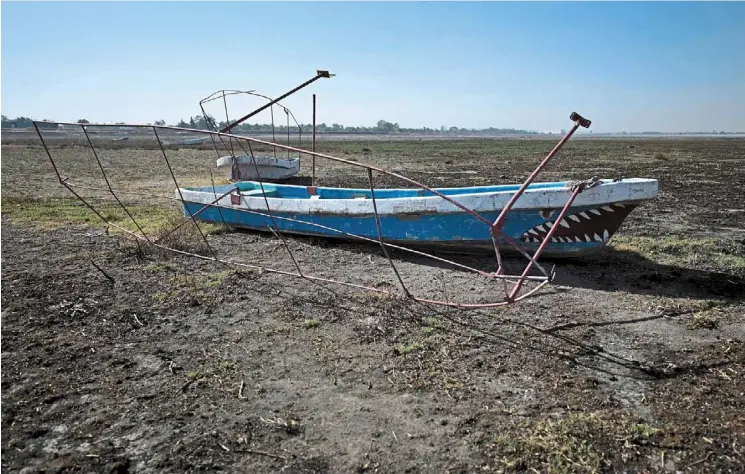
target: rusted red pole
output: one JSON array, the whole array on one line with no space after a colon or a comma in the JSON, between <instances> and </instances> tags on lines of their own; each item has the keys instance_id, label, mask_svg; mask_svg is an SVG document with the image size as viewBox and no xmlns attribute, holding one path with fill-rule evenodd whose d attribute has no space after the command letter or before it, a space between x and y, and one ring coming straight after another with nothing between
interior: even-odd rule
<instances>
[{"instance_id":1,"label":"rusted red pole","mask_svg":"<svg viewBox=\"0 0 745 474\"><path fill-rule=\"evenodd\" d=\"M579 186L575 188L554 222L544 239L539 246L534 255L532 260L526 266L521 276L515 284L511 293L508 297L506 301L513 302L523 283L525 278L528 274L533 265L533 261L537 260L543 252L545 248L548 244L555 231L560 225L559 223L563 220L566 214L576 198L583 189Z\"/></svg>"},{"instance_id":2,"label":"rusted red pole","mask_svg":"<svg viewBox=\"0 0 745 474\"><path fill-rule=\"evenodd\" d=\"M508 213L514 204L536 177L545 167L548 163L559 150L569 139L580 126L587 128L591 125L591 121L586 119L575 112L570 115L570 120L574 121L574 125L560 141L551 151L525 181L519 189L508 202L502 210L497 218L492 225L492 233L501 231L501 228Z\"/></svg>"},{"instance_id":3,"label":"rusted red pole","mask_svg":"<svg viewBox=\"0 0 745 474\"><path fill-rule=\"evenodd\" d=\"M312 119L312 150L314 154L316 152L316 94L313 94ZM312 157L312 181L311 185L315 186L315 166L316 156L314 155Z\"/></svg>"}]
</instances>

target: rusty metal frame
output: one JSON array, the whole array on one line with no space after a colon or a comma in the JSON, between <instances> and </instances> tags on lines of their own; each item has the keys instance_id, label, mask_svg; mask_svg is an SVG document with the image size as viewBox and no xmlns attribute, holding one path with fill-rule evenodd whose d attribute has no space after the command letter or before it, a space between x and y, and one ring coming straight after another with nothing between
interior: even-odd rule
<instances>
[{"instance_id":1,"label":"rusty metal frame","mask_svg":"<svg viewBox=\"0 0 745 474\"><path fill-rule=\"evenodd\" d=\"M224 89L211 94L199 102L200 109L202 110L202 115L212 131L217 132L218 128L217 124L205 110L205 104L222 99L226 122L230 122L230 116L227 97L238 95L244 95L262 98L268 101L265 105L260 107L253 112L248 116L253 116L257 113L269 107L271 124L272 142L276 141L274 114L274 106L278 107L286 114L287 145L291 144L290 116L297 130L298 140L298 148L302 147L302 126L290 109L280 103L278 99L276 100L252 90L226 90ZM233 144L233 137L229 139L229 148L225 143L222 136L218 135L217 137L225 149L226 152L235 159L236 156ZM219 159L220 152L217 146L216 137L211 135L212 142ZM238 176L236 172L237 164L234 159L233 170L233 176L234 180ZM276 159L277 148L274 145L273 150ZM287 149L287 158L290 159L290 151ZM298 159L302 159L302 154L298 153ZM248 154L242 146L244 154Z\"/></svg>"},{"instance_id":2,"label":"rusty metal frame","mask_svg":"<svg viewBox=\"0 0 745 474\"><path fill-rule=\"evenodd\" d=\"M265 272L298 277L316 283L331 283L359 289L392 295L392 291L344 281L316 276L303 271L277 224L278 220L297 222L335 232L349 238L379 244L402 288L404 296L418 302L467 309L498 307L514 303L531 296L553 280L554 273L546 270L538 261L557 226L552 226L542 242L532 255L521 245L502 232L502 226L508 214L518 199L579 127L589 127L591 122L573 112L569 117L575 124L541 162L513 195L495 221L491 222L471 209L430 187L400 174L382 169L378 167L274 142L219 132L166 126L132 125L126 127L152 129L179 196L179 198L168 197L179 202L189 213L169 234L190 221L194 223L213 256L208 256L176 249L162 244L163 237L154 241L148 238L139 226L142 236L109 221L78 193L73 188L108 190L125 210L132 220L136 222L112 188L92 141L88 138L88 143L94 154L106 182L107 188L97 188L77 185L62 176L36 121L34 126L61 185L65 186L70 192L108 225L124 232L137 240L145 240L148 244L176 253L237 267L252 268ZM255 160L252 144L265 145L347 165L366 169L373 203L378 238L374 239L307 221L273 215ZM496 272L487 272L435 255L385 241L375 195L373 172L390 176L438 196L490 228L498 268ZM185 206L186 202L159 134L158 130L167 131L186 131L192 133L208 134L213 138L235 140L251 158L255 167L267 211L238 209L223 205L218 202L235 189L232 189L213 200L194 213ZM272 224L269 229L279 240L288 253L296 269L296 273L228 259L219 256L200 227L196 217L207 208L229 209L268 217ZM503 283L505 296L502 300L486 303L465 303L453 302L448 298L441 300L419 297L411 293L387 249L400 250L435 260ZM508 275L505 271L498 238L502 239L529 261L520 275ZM578 195L589 186L575 183L572 187L572 193L560 212L556 222L560 222ZM80 126L88 137L87 127L120 127L113 124L79 124L55 122L65 126ZM520 290L528 282L537 283L534 287L520 295ZM528 275L534 267L542 275ZM506 285L510 281L515 281L511 289Z\"/></svg>"}]
</instances>

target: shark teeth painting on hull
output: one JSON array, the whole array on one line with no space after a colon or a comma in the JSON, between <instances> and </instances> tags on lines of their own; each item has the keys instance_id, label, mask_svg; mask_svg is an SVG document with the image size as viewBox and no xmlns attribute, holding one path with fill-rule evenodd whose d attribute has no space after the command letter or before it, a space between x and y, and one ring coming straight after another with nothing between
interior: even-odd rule
<instances>
[{"instance_id":1,"label":"shark teeth painting on hull","mask_svg":"<svg viewBox=\"0 0 745 474\"><path fill-rule=\"evenodd\" d=\"M595 208L572 212L568 214L556 225L556 221L545 221L527 230L520 236L519 240L528 243L539 243L544 241L549 232L553 229L553 233L550 239L551 244L584 243L607 243L636 205L628 203L605 204Z\"/></svg>"}]
</instances>

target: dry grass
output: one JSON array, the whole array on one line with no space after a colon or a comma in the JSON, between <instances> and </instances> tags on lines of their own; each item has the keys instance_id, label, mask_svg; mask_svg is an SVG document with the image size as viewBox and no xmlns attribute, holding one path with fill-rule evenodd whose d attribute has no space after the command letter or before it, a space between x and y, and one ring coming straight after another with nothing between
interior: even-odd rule
<instances>
[{"instance_id":1,"label":"dry grass","mask_svg":"<svg viewBox=\"0 0 745 474\"><path fill-rule=\"evenodd\" d=\"M165 304L180 302L190 306L195 306L209 304L217 299L217 290L222 286L225 279L231 276L234 272L229 270L207 273L178 273L178 267L169 267L161 263L156 266L151 265L151 269L158 271L164 269L172 270L175 274L165 280L165 288L152 294L152 298L156 303Z\"/></svg>"},{"instance_id":2,"label":"dry grass","mask_svg":"<svg viewBox=\"0 0 745 474\"><path fill-rule=\"evenodd\" d=\"M172 214L166 216L160 221L155 229L153 238L161 245L173 249L206 256L212 256L212 250L205 238L209 235L218 234L225 231L225 227L217 224L201 223L198 225L192 220L181 214Z\"/></svg>"},{"instance_id":3,"label":"dry grass","mask_svg":"<svg viewBox=\"0 0 745 474\"><path fill-rule=\"evenodd\" d=\"M745 272L745 244L732 238L724 237L701 238L681 236L649 237L618 235L612 240L612 247L618 250L634 252L660 264L677 265L694 268L699 266Z\"/></svg>"},{"instance_id":4,"label":"dry grass","mask_svg":"<svg viewBox=\"0 0 745 474\"><path fill-rule=\"evenodd\" d=\"M211 254L204 237L225 231L224 226L207 223L200 223L198 228L191 219L182 224L186 217L171 206L164 207L155 205L125 203L126 210L112 199L88 199L89 204L113 226L109 226L106 222L82 202L73 198L44 198L34 199L27 196L12 196L2 196L2 213L13 221L27 225L40 230L51 230L72 225L78 225L106 229L112 234L128 235L115 226L121 227L142 237L141 231L152 241L157 241L162 245L178 250L210 256ZM165 254L162 249L153 250Z\"/></svg>"},{"instance_id":5,"label":"dry grass","mask_svg":"<svg viewBox=\"0 0 745 474\"><path fill-rule=\"evenodd\" d=\"M536 472L561 473L592 473L607 470L611 464L613 455L609 453L609 448L625 450L632 456L637 445L662 434L664 430L645 423L640 423L627 416L603 412L573 413L560 418L551 418L531 423L527 422L519 425L518 436L497 436L493 444L495 456L503 466L511 470L521 471L529 468Z\"/></svg>"},{"instance_id":6,"label":"dry grass","mask_svg":"<svg viewBox=\"0 0 745 474\"><path fill-rule=\"evenodd\" d=\"M48 197L34 198L26 196L8 195L4 193L2 201L2 213L16 222L29 225L40 230L49 230L72 225L82 225L106 228L107 224L89 208L79 200L74 198L60 198ZM164 220L172 219L176 212L172 209L140 204L126 204L127 209L145 233L153 232L162 226ZM137 227L125 210L113 200L88 199L89 203L109 222L133 232L138 231ZM111 232L117 232L112 227Z\"/></svg>"},{"instance_id":7,"label":"dry grass","mask_svg":"<svg viewBox=\"0 0 745 474\"><path fill-rule=\"evenodd\" d=\"M719 318L721 315L721 310L715 309L709 309L707 310L699 311L693 314L689 323L689 327L693 329L717 329L719 326Z\"/></svg>"}]
</instances>

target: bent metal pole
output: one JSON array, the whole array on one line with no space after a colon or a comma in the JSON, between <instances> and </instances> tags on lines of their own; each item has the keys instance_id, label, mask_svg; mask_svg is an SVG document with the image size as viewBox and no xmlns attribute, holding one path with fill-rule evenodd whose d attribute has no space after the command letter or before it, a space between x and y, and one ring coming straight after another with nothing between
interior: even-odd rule
<instances>
[{"instance_id":1,"label":"bent metal pole","mask_svg":"<svg viewBox=\"0 0 745 474\"><path fill-rule=\"evenodd\" d=\"M248 119L273 105L312 83L321 78L330 78L335 75L323 70L318 70L316 76L284 94L241 118L221 129L219 133L227 133L236 126Z\"/></svg>"},{"instance_id":2,"label":"bent metal pole","mask_svg":"<svg viewBox=\"0 0 745 474\"><path fill-rule=\"evenodd\" d=\"M589 128L592 122L575 112L571 112L570 119L575 123L567 133L551 151L531 174L504 207L497 218L491 226L492 230L492 234L496 236L500 231L508 213L518 199L559 150L569 139L580 126L584 128Z\"/></svg>"}]
</instances>

